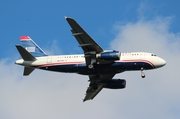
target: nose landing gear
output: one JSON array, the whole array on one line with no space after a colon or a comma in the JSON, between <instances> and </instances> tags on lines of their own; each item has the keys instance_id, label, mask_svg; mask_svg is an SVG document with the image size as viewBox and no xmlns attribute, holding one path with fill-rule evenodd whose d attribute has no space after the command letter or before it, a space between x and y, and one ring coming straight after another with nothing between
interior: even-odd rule
<instances>
[{"instance_id":1,"label":"nose landing gear","mask_svg":"<svg viewBox=\"0 0 180 119\"><path fill-rule=\"evenodd\" d=\"M141 68L141 77L144 78L145 78L145 75L144 70L145 69Z\"/></svg>"}]
</instances>

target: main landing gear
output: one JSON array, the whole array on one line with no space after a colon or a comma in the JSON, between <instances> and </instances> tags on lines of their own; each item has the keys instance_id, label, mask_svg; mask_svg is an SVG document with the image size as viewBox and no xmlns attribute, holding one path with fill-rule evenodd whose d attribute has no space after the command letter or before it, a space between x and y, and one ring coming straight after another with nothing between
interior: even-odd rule
<instances>
[{"instance_id":1,"label":"main landing gear","mask_svg":"<svg viewBox=\"0 0 180 119\"><path fill-rule=\"evenodd\" d=\"M144 70L145 69L141 68L141 77L144 78L145 78L145 75Z\"/></svg>"},{"instance_id":2,"label":"main landing gear","mask_svg":"<svg viewBox=\"0 0 180 119\"><path fill-rule=\"evenodd\" d=\"M88 66L89 69L93 69L94 67L93 63L94 65L96 63L96 59L92 58L91 61L91 62Z\"/></svg>"},{"instance_id":3,"label":"main landing gear","mask_svg":"<svg viewBox=\"0 0 180 119\"><path fill-rule=\"evenodd\" d=\"M93 67L93 64L89 64L88 67L89 69L93 69L94 65Z\"/></svg>"}]
</instances>

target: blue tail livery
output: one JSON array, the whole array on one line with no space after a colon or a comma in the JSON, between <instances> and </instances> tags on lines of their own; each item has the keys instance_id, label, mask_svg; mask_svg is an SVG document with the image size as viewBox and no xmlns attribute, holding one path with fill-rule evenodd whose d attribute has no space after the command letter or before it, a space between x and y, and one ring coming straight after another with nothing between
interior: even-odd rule
<instances>
[{"instance_id":1,"label":"blue tail livery","mask_svg":"<svg viewBox=\"0 0 180 119\"><path fill-rule=\"evenodd\" d=\"M29 53L35 57L46 56L48 55L33 41L29 36L20 36L20 39L22 47L24 47Z\"/></svg>"}]
</instances>

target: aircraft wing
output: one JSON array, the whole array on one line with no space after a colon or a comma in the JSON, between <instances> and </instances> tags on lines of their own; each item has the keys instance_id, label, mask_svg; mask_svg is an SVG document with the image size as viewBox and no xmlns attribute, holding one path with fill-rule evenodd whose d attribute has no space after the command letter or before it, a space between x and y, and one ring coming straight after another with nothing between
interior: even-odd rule
<instances>
[{"instance_id":1,"label":"aircraft wing","mask_svg":"<svg viewBox=\"0 0 180 119\"><path fill-rule=\"evenodd\" d=\"M85 57L87 67L88 66L90 66L90 64L96 63L98 62L99 64L106 63L110 63L113 61L109 61L105 62L96 58L96 54L103 52L103 49L87 34L83 29L75 20L71 18L65 17L67 21L68 22L72 29L71 31L73 36L75 37L79 44L82 49L83 49ZM111 80L115 73L114 74L108 75L96 75L98 74L93 75L89 75L90 83L88 88L86 92L86 97L85 95L84 101L92 99L102 90L107 80Z\"/></svg>"},{"instance_id":2,"label":"aircraft wing","mask_svg":"<svg viewBox=\"0 0 180 119\"><path fill-rule=\"evenodd\" d=\"M108 81L106 80L111 80L115 74L111 74L113 75L98 75L100 76L94 75L89 75L90 83L88 88L86 92L86 95L83 101L90 100L92 100L103 88L105 84L104 82Z\"/></svg>"},{"instance_id":3,"label":"aircraft wing","mask_svg":"<svg viewBox=\"0 0 180 119\"><path fill-rule=\"evenodd\" d=\"M80 45L84 51L84 53L94 52L99 53L103 51L103 49L89 36L83 29L74 19L66 17L66 19L71 27L73 29L71 30L73 37L74 35Z\"/></svg>"},{"instance_id":4,"label":"aircraft wing","mask_svg":"<svg viewBox=\"0 0 180 119\"><path fill-rule=\"evenodd\" d=\"M76 38L80 46L84 51L85 56L86 60L86 64L89 65L87 64L91 64L92 59L95 59L95 55L98 53L103 52L103 49L88 35L83 29L74 19L66 17L67 22L68 22L72 29L71 31L73 36Z\"/></svg>"}]
</instances>

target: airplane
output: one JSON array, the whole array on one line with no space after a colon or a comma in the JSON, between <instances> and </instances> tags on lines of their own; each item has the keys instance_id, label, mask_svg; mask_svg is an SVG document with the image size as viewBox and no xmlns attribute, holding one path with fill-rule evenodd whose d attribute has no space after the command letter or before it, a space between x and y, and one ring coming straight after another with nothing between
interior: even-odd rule
<instances>
[{"instance_id":1,"label":"airplane","mask_svg":"<svg viewBox=\"0 0 180 119\"><path fill-rule=\"evenodd\" d=\"M126 86L126 80L122 79L112 79L117 73L121 73L127 71L141 71L141 77L144 78L145 76L144 70L149 70L159 68L165 65L166 61L152 53L144 52L134 52L124 53L119 51L113 50L105 50L92 39L85 31L74 19L69 17L64 17L67 21L72 29L71 31L73 36L75 37L80 46L84 52L84 54L62 55L48 55L28 36L20 36L21 45L15 45L20 54L22 58L14 63L16 64L24 66L24 71L23 75L28 76L35 69L40 69L50 71L69 73L75 73L89 76L89 81L90 83L88 88L87 88L85 97L82 101L92 100L103 88L112 89L124 89Z\"/></svg>"}]
</instances>

